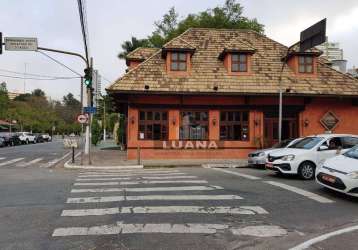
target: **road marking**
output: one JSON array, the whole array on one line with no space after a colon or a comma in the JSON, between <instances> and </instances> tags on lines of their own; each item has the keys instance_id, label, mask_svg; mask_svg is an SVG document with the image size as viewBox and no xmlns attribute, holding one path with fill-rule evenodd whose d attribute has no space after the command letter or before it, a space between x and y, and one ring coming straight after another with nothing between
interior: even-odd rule
<instances>
[{"instance_id":1,"label":"road marking","mask_svg":"<svg viewBox=\"0 0 358 250\"><path fill-rule=\"evenodd\" d=\"M0 161L1 160L7 159L4 157L0 157Z\"/></svg>"},{"instance_id":2,"label":"road marking","mask_svg":"<svg viewBox=\"0 0 358 250\"><path fill-rule=\"evenodd\" d=\"M0 163L0 166L3 166L18 162L19 161L23 160L25 158L18 158L4 162Z\"/></svg>"},{"instance_id":3,"label":"road marking","mask_svg":"<svg viewBox=\"0 0 358 250\"><path fill-rule=\"evenodd\" d=\"M146 184L161 184L178 183L189 183L194 184L205 183L209 183L205 180L166 180L162 181L158 180L152 181L144 180L146 181L126 181L120 182L120 185L129 185Z\"/></svg>"},{"instance_id":4,"label":"road marking","mask_svg":"<svg viewBox=\"0 0 358 250\"><path fill-rule=\"evenodd\" d=\"M98 203L113 202L117 202L126 200L130 201L134 201L157 200L240 200L244 198L236 195L145 195L143 196L115 196L93 197L68 198L66 203Z\"/></svg>"},{"instance_id":5,"label":"road marking","mask_svg":"<svg viewBox=\"0 0 358 250\"><path fill-rule=\"evenodd\" d=\"M132 177L137 176L143 174L141 173L136 174L132 173L134 174L100 174L82 175L77 176L80 178L89 177L89 178L94 177ZM158 176L168 176L185 175L185 173L155 173L157 177ZM145 173L148 174L152 174L150 173Z\"/></svg>"},{"instance_id":6,"label":"road marking","mask_svg":"<svg viewBox=\"0 0 358 250\"><path fill-rule=\"evenodd\" d=\"M54 237L75 236L98 235L124 234L145 233L163 233L167 234L169 233L186 234L190 233L194 234L213 234L217 233L217 230L224 230L228 228L228 225L220 224L196 224L192 223L182 224L168 224L170 223L162 224L125 224L122 222L117 222L117 224L107 225L88 227L77 227L61 228L55 229L52 235Z\"/></svg>"},{"instance_id":7,"label":"road marking","mask_svg":"<svg viewBox=\"0 0 358 250\"><path fill-rule=\"evenodd\" d=\"M104 186L119 185L119 182L97 182L93 183L74 183L74 186Z\"/></svg>"},{"instance_id":8,"label":"road marking","mask_svg":"<svg viewBox=\"0 0 358 250\"><path fill-rule=\"evenodd\" d=\"M177 191L198 191L219 190L223 189L223 187L217 186L185 186L183 187L159 187L139 188L108 188L88 189L73 189L72 188L71 193L83 193L100 192L98 193L105 192L119 192L123 191L130 192L155 192L160 191L164 192Z\"/></svg>"},{"instance_id":9,"label":"road marking","mask_svg":"<svg viewBox=\"0 0 358 250\"><path fill-rule=\"evenodd\" d=\"M259 237L278 237L287 235L287 230L284 229L278 226L264 225L261 225L257 226L249 226L241 228L234 228L230 230L234 235L241 235Z\"/></svg>"},{"instance_id":10,"label":"road marking","mask_svg":"<svg viewBox=\"0 0 358 250\"><path fill-rule=\"evenodd\" d=\"M179 213L189 213L212 214L236 214L247 215L264 214L268 214L268 212L262 208L257 206L251 206L229 207L214 207L192 206L147 206L143 207L119 207L107 208L85 209L63 210L61 216L69 216L73 217L82 216L97 216L119 214L142 214Z\"/></svg>"},{"instance_id":11,"label":"road marking","mask_svg":"<svg viewBox=\"0 0 358 250\"><path fill-rule=\"evenodd\" d=\"M121 180L129 180L132 178L124 177L115 177L113 178L78 178L75 180L80 182L81 181L106 181Z\"/></svg>"},{"instance_id":12,"label":"road marking","mask_svg":"<svg viewBox=\"0 0 358 250\"><path fill-rule=\"evenodd\" d=\"M25 167L26 167L39 162L44 159L42 158L38 158L36 159L35 159L29 162L25 163L20 166Z\"/></svg>"},{"instance_id":13,"label":"road marking","mask_svg":"<svg viewBox=\"0 0 358 250\"><path fill-rule=\"evenodd\" d=\"M53 167L55 165L59 162L63 160L71 154L71 152L68 152L68 153L64 155L60 158L56 158L45 164L39 167L49 168Z\"/></svg>"},{"instance_id":14,"label":"road marking","mask_svg":"<svg viewBox=\"0 0 358 250\"><path fill-rule=\"evenodd\" d=\"M160 179L158 180L165 179L193 179L198 177L196 176L158 176L160 177L156 176L144 176L140 178L144 179L155 180Z\"/></svg>"},{"instance_id":15,"label":"road marking","mask_svg":"<svg viewBox=\"0 0 358 250\"><path fill-rule=\"evenodd\" d=\"M295 187L285 184L279 182L271 181L265 181L265 183L279 187L301 195L321 203L333 203L335 202L331 200L324 197L308 191Z\"/></svg>"},{"instance_id":16,"label":"road marking","mask_svg":"<svg viewBox=\"0 0 358 250\"><path fill-rule=\"evenodd\" d=\"M345 228L332 232L325 234L322 235L307 241L297 246L290 249L291 250L303 250L308 248L313 245L326 240L332 237L333 237L346 233L352 232L358 230L358 225L354 225L356 226L353 226Z\"/></svg>"},{"instance_id":17,"label":"road marking","mask_svg":"<svg viewBox=\"0 0 358 250\"><path fill-rule=\"evenodd\" d=\"M229 174L234 175L248 179L253 180L259 180L262 178L254 176L245 174L232 171L216 168L212 168L210 169L222 172Z\"/></svg>"}]
</instances>

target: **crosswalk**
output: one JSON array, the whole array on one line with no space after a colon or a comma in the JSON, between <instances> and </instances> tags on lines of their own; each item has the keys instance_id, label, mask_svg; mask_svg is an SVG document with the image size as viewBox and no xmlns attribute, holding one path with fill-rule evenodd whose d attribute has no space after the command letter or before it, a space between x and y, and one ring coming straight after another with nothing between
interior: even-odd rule
<instances>
[{"instance_id":1,"label":"crosswalk","mask_svg":"<svg viewBox=\"0 0 358 250\"><path fill-rule=\"evenodd\" d=\"M85 171L79 173L73 185L57 226L54 230L52 236L56 238L63 237L77 236L135 234L196 234L205 234L228 233L234 235L241 235L243 231L241 221L247 222L251 219L256 224L269 215L269 211L260 206L251 203L242 196L232 193L220 186L214 185L192 174L188 174L178 170L170 170L153 169L149 170L109 170ZM229 221L223 218L228 216L233 219ZM267 230L271 230L269 225Z\"/></svg>"},{"instance_id":2,"label":"crosswalk","mask_svg":"<svg viewBox=\"0 0 358 250\"><path fill-rule=\"evenodd\" d=\"M51 167L57 163L60 159L61 158L50 159L46 159L43 157L18 157L14 158L4 157L0 157L0 168L25 168L34 166L38 166L42 168L47 168Z\"/></svg>"}]
</instances>

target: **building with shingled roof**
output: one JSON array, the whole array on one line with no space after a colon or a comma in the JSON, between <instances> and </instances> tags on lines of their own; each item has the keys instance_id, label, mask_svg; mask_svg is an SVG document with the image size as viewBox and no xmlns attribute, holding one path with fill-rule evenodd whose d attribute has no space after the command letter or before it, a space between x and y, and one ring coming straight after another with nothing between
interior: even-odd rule
<instances>
[{"instance_id":1,"label":"building with shingled roof","mask_svg":"<svg viewBox=\"0 0 358 250\"><path fill-rule=\"evenodd\" d=\"M325 59L320 58L321 52L315 48L301 53L297 45L288 51L287 47L263 35L251 30L192 28L165 44L161 49L150 49L150 53L141 53L145 49L141 48L127 55L128 71L110 86L107 90L114 100L119 111L125 115L127 128L126 133L127 155L129 159L136 159L137 147L141 148L142 159L231 159L246 158L249 152L264 146L270 146L278 140L279 86L284 90L282 134L283 139L299 137L327 132L358 134L358 128L355 124L354 120L358 111L358 83L357 79L332 69Z\"/></svg>"}]
</instances>

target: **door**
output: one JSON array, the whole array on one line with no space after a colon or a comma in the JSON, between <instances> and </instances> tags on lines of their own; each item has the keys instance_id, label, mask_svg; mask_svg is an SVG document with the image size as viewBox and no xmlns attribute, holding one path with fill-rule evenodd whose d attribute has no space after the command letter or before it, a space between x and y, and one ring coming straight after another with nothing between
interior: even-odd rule
<instances>
[{"instance_id":1,"label":"door","mask_svg":"<svg viewBox=\"0 0 358 250\"><path fill-rule=\"evenodd\" d=\"M264 139L265 147L270 147L274 144L277 143L279 138L278 133L278 118L265 118L264 121ZM293 118L284 118L282 121L282 132L281 137L282 140L289 139L297 138L298 134L298 132L297 119Z\"/></svg>"}]
</instances>

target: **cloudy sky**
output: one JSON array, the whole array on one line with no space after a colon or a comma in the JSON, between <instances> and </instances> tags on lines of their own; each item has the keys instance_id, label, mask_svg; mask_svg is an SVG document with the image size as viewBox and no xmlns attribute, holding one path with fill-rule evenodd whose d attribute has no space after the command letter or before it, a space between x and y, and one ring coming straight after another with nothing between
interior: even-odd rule
<instances>
[{"instance_id":1,"label":"cloudy sky","mask_svg":"<svg viewBox=\"0 0 358 250\"><path fill-rule=\"evenodd\" d=\"M121 43L132 36L145 37L153 31L153 23L158 20L174 5L180 16L185 16L189 13L194 13L223 4L225 0L208 0L202 1L178 0L86 0L90 45L90 52L94 59L95 66L104 77L103 84L103 90L112 81L119 77L126 69L125 63L117 58ZM290 45L299 40L299 32L314 23L327 16L328 23L327 32L330 41L340 42L345 57L348 61L348 67L358 66L358 51L357 47L358 35L358 1L354 0L341 1L337 0L304 0L298 1L276 0L244 0L239 1L244 7L244 15L251 18L255 17L265 25L265 34L273 39L286 45ZM0 29L4 37L19 36L38 38L39 46L66 50L83 53L83 45L78 14L77 0L1 0ZM61 99L63 95L72 92L79 98L80 89L78 79L51 81L25 80L8 78L3 75L16 75L7 71L24 72L26 67L26 73L56 76L76 76L72 73L38 52L24 52L4 51L0 58L0 82L6 81L10 91L24 92L24 88L28 92L36 88L41 88L53 99ZM80 59L69 56L50 53L50 55L78 72L83 73L84 64Z\"/></svg>"}]
</instances>

